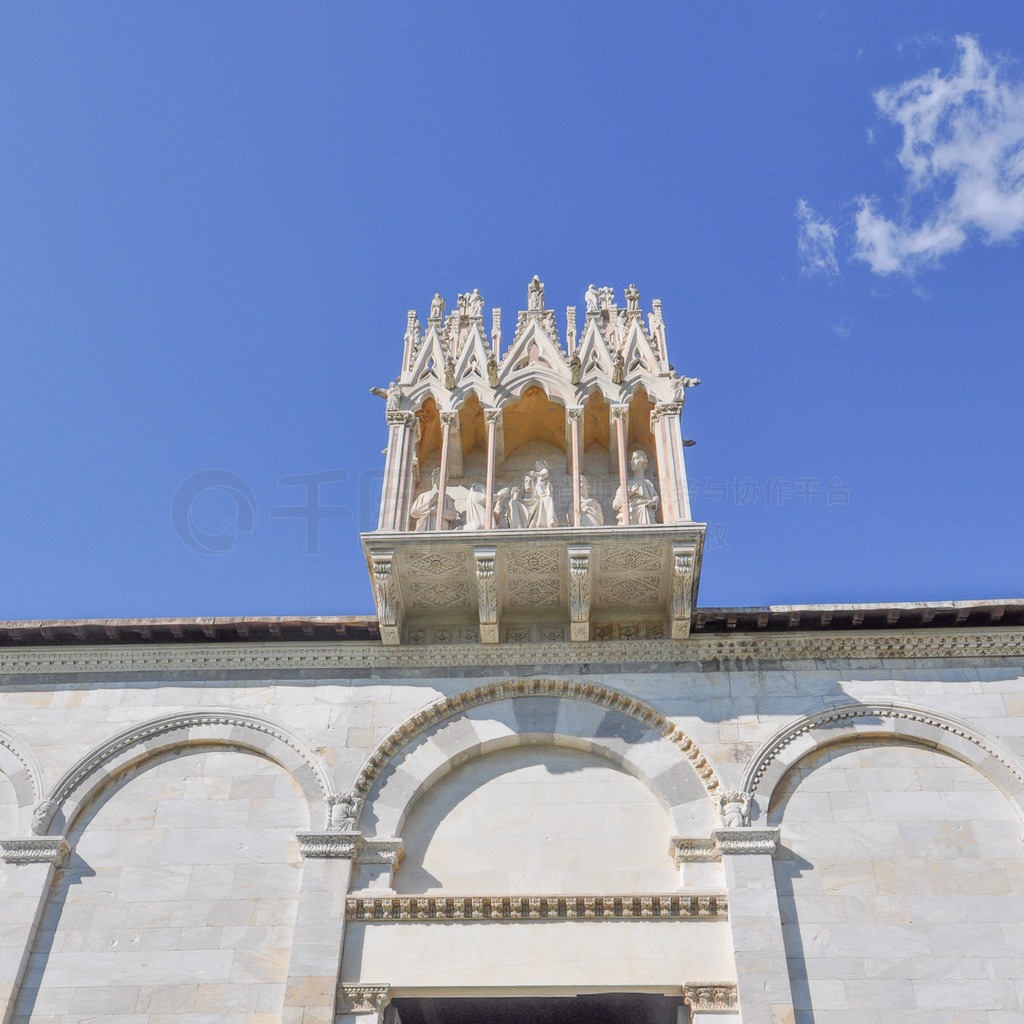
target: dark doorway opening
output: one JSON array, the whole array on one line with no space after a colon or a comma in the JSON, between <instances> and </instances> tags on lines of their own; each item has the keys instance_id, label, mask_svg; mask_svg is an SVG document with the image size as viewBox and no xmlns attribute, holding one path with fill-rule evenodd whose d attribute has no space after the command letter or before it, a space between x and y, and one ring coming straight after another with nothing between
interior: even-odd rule
<instances>
[{"instance_id":1,"label":"dark doorway opening","mask_svg":"<svg viewBox=\"0 0 1024 1024\"><path fill-rule=\"evenodd\" d=\"M602 993L555 997L413 998L395 998L389 1007L394 1010L390 1024L676 1024L689 1018L678 1013L683 1006L682 997L635 993Z\"/></svg>"}]
</instances>

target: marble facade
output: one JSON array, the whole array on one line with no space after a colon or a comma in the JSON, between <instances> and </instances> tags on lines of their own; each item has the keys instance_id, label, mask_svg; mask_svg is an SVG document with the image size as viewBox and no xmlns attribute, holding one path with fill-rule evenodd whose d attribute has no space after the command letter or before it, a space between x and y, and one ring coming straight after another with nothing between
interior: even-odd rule
<instances>
[{"instance_id":1,"label":"marble facade","mask_svg":"<svg viewBox=\"0 0 1024 1024\"><path fill-rule=\"evenodd\" d=\"M410 313L402 375L382 392L390 436L380 528L362 538L378 604L378 617L0 624L0 998L4 1024L416 1024L460 1000L636 999L634 1016L654 1022L654 999L670 999L677 1024L1011 1024L1024 1018L1024 601L707 610L697 604L704 527L690 519L678 422L685 385L668 367L660 302L645 327L633 285L620 311L610 288L588 289L583 331L570 308L563 350L537 278L503 354L500 313L484 335L482 296L467 291L447 319L436 295L425 333ZM508 515L514 486L526 518Z\"/></svg>"}]
</instances>

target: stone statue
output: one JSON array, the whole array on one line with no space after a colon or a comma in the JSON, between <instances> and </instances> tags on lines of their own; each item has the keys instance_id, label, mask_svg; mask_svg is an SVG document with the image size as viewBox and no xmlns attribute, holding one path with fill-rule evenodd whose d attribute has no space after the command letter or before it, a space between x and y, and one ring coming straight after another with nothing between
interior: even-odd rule
<instances>
[{"instance_id":1,"label":"stone statue","mask_svg":"<svg viewBox=\"0 0 1024 1024\"><path fill-rule=\"evenodd\" d=\"M617 512L617 521L621 525L626 523L625 514L628 510L628 522L633 525L649 525L657 522L655 514L660 501L656 488L643 474L649 464L646 453L641 449L636 449L632 452L630 463L633 474L627 484L627 495L624 497L621 485L616 491L612 504L613 509Z\"/></svg>"},{"instance_id":2,"label":"stone statue","mask_svg":"<svg viewBox=\"0 0 1024 1024\"><path fill-rule=\"evenodd\" d=\"M534 470L527 473L524 479L524 492L526 496L523 501L529 517L528 522L529 528L549 528L557 525L554 508L553 491L549 476L549 468L546 460L537 460Z\"/></svg>"},{"instance_id":3,"label":"stone statue","mask_svg":"<svg viewBox=\"0 0 1024 1024\"><path fill-rule=\"evenodd\" d=\"M468 316L468 309L470 293L458 293L457 298L457 305L458 313L462 316Z\"/></svg>"},{"instance_id":4,"label":"stone statue","mask_svg":"<svg viewBox=\"0 0 1024 1024\"><path fill-rule=\"evenodd\" d=\"M599 311L600 299L599 292L593 284L590 284L585 294L585 304L587 313L595 313Z\"/></svg>"},{"instance_id":5,"label":"stone statue","mask_svg":"<svg viewBox=\"0 0 1024 1024\"><path fill-rule=\"evenodd\" d=\"M414 528L415 532L422 532L435 529L437 524L437 513L439 482L439 469L434 469L431 474L431 488L421 493L413 502L409 513L415 524ZM443 519L445 523L450 524L458 518L453 499L446 493L445 497Z\"/></svg>"},{"instance_id":6,"label":"stone statue","mask_svg":"<svg viewBox=\"0 0 1024 1024\"><path fill-rule=\"evenodd\" d=\"M451 390L455 388L455 365L453 357L449 355L445 358L444 367L444 385L446 389Z\"/></svg>"},{"instance_id":7,"label":"stone statue","mask_svg":"<svg viewBox=\"0 0 1024 1024\"><path fill-rule=\"evenodd\" d=\"M334 831L351 832L355 830L355 821L357 813L357 805L355 799L350 795L335 796L330 803L329 822L329 830Z\"/></svg>"},{"instance_id":8,"label":"stone statue","mask_svg":"<svg viewBox=\"0 0 1024 1024\"><path fill-rule=\"evenodd\" d=\"M486 494L484 486L479 483L471 485L467 498L464 531L474 531L488 528L491 524L487 521Z\"/></svg>"},{"instance_id":9,"label":"stone statue","mask_svg":"<svg viewBox=\"0 0 1024 1024\"><path fill-rule=\"evenodd\" d=\"M574 351L569 361L571 375L571 380L574 385L579 384L582 368L581 361L578 353Z\"/></svg>"},{"instance_id":10,"label":"stone statue","mask_svg":"<svg viewBox=\"0 0 1024 1024\"><path fill-rule=\"evenodd\" d=\"M488 383L493 388L497 388L499 384L499 377L497 360L493 352L488 354L487 365Z\"/></svg>"},{"instance_id":11,"label":"stone statue","mask_svg":"<svg viewBox=\"0 0 1024 1024\"><path fill-rule=\"evenodd\" d=\"M616 308L614 300L614 290L611 286L606 286L598 289L600 309L610 310Z\"/></svg>"},{"instance_id":12,"label":"stone statue","mask_svg":"<svg viewBox=\"0 0 1024 1024\"><path fill-rule=\"evenodd\" d=\"M674 401L682 403L685 399L685 389L696 386L701 384L701 379L697 378L681 377L677 375L675 369L670 369L670 378Z\"/></svg>"},{"instance_id":13,"label":"stone statue","mask_svg":"<svg viewBox=\"0 0 1024 1024\"><path fill-rule=\"evenodd\" d=\"M472 293L466 295L466 305L467 315L471 317L482 317L484 301L478 289L474 288Z\"/></svg>"},{"instance_id":14,"label":"stone statue","mask_svg":"<svg viewBox=\"0 0 1024 1024\"><path fill-rule=\"evenodd\" d=\"M622 384L624 379L625 372L624 365L624 358L620 349L613 357L612 376L612 382L616 384Z\"/></svg>"},{"instance_id":15,"label":"stone statue","mask_svg":"<svg viewBox=\"0 0 1024 1024\"><path fill-rule=\"evenodd\" d=\"M430 306L430 319L435 320L439 320L443 318L445 307L445 300L441 297L439 293L435 293Z\"/></svg>"},{"instance_id":16,"label":"stone statue","mask_svg":"<svg viewBox=\"0 0 1024 1024\"><path fill-rule=\"evenodd\" d=\"M525 504L521 499L522 490L518 487L513 485L509 493L507 518L509 527L513 529L525 529L529 527L529 513Z\"/></svg>"},{"instance_id":17,"label":"stone statue","mask_svg":"<svg viewBox=\"0 0 1024 1024\"><path fill-rule=\"evenodd\" d=\"M631 283L624 293L627 304L627 312L640 312L640 294L635 285Z\"/></svg>"},{"instance_id":18,"label":"stone statue","mask_svg":"<svg viewBox=\"0 0 1024 1024\"><path fill-rule=\"evenodd\" d=\"M34 834L41 835L45 834L56 807L55 801L46 799L37 804L32 813L30 826L31 830Z\"/></svg>"},{"instance_id":19,"label":"stone statue","mask_svg":"<svg viewBox=\"0 0 1024 1024\"><path fill-rule=\"evenodd\" d=\"M544 301L544 285L536 274L528 286L528 297L527 306L528 310L542 310L545 308Z\"/></svg>"},{"instance_id":20,"label":"stone statue","mask_svg":"<svg viewBox=\"0 0 1024 1024\"><path fill-rule=\"evenodd\" d=\"M580 475L579 481L580 493L580 526L585 527L594 527L604 525L604 515L603 510L599 502L590 496L590 485L586 476Z\"/></svg>"},{"instance_id":21,"label":"stone statue","mask_svg":"<svg viewBox=\"0 0 1024 1024\"><path fill-rule=\"evenodd\" d=\"M719 798L719 804L723 826L727 828L739 828L749 825L749 819L751 803L751 794L736 790L723 792Z\"/></svg>"}]
</instances>

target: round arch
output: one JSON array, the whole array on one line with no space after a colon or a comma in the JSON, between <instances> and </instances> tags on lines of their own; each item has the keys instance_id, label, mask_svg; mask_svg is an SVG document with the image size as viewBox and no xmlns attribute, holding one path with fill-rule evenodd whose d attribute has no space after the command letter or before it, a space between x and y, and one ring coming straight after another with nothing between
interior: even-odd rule
<instances>
[{"instance_id":1,"label":"round arch","mask_svg":"<svg viewBox=\"0 0 1024 1024\"><path fill-rule=\"evenodd\" d=\"M559 680L531 680L494 683L440 699L409 718L382 741L363 766L351 794L359 813L357 823L364 836L399 837L407 814L420 795L455 767L483 754L516 746L546 745L576 748L603 756L643 781L666 809L677 834L706 835L716 822L714 800L720 783L698 746L668 719L646 703L608 688Z\"/></svg>"},{"instance_id":2,"label":"round arch","mask_svg":"<svg viewBox=\"0 0 1024 1024\"><path fill-rule=\"evenodd\" d=\"M1024 767L1014 757L981 731L957 719L898 701L880 700L837 704L814 715L802 717L779 730L760 749L748 764L741 789L757 797L752 803L751 821L758 821L766 814L776 787L788 770L813 750L850 738L877 738L910 742L943 751L974 767L996 785L1012 803L1017 814L1024 820Z\"/></svg>"},{"instance_id":3,"label":"round arch","mask_svg":"<svg viewBox=\"0 0 1024 1024\"><path fill-rule=\"evenodd\" d=\"M24 827L31 808L41 798L43 791L43 777L42 770L36 757L29 745L9 731L0 726L0 773L12 787L18 812L19 824Z\"/></svg>"},{"instance_id":4,"label":"round arch","mask_svg":"<svg viewBox=\"0 0 1024 1024\"><path fill-rule=\"evenodd\" d=\"M326 768L310 748L291 733L272 721L257 715L226 710L205 709L167 714L119 732L82 757L61 776L48 798L37 806L32 822L32 830L38 834L66 831L89 800L110 781L155 756L170 750L217 744L245 749L263 755L291 774L307 800L311 821L327 820L334 789Z\"/></svg>"}]
</instances>

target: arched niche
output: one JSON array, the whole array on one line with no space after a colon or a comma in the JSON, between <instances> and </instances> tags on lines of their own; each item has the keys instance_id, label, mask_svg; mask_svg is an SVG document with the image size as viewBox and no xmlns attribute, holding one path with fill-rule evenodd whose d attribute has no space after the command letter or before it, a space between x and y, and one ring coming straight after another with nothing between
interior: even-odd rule
<instances>
[{"instance_id":1,"label":"arched niche","mask_svg":"<svg viewBox=\"0 0 1024 1024\"><path fill-rule=\"evenodd\" d=\"M457 766L479 756L523 746L575 749L604 758L642 782L667 813L673 835L706 836L717 821L713 801L719 781L696 745L661 714L640 700L600 687L557 680L535 680L486 685L436 702L415 715L386 738L368 759L355 784L354 795L364 802L358 824L364 836L399 837L406 818L417 799Z\"/></svg>"},{"instance_id":2,"label":"arched niche","mask_svg":"<svg viewBox=\"0 0 1024 1024\"><path fill-rule=\"evenodd\" d=\"M541 384L534 383L524 388L518 397L503 407L502 416L506 464L518 468L530 468L529 460L533 457L550 457L560 454L564 455L566 448L565 405L550 397ZM524 449L528 449L525 455L521 454Z\"/></svg>"},{"instance_id":3,"label":"arched niche","mask_svg":"<svg viewBox=\"0 0 1024 1024\"><path fill-rule=\"evenodd\" d=\"M669 815L644 781L599 752L539 741L489 750L458 765L427 788L411 805L400 829L405 856L392 884L402 894L464 893L609 893L674 891L679 885L679 873L671 853L672 826Z\"/></svg>"},{"instance_id":4,"label":"arched niche","mask_svg":"<svg viewBox=\"0 0 1024 1024\"><path fill-rule=\"evenodd\" d=\"M333 786L325 765L310 748L287 730L270 720L253 714L226 710L203 709L165 715L121 731L78 760L58 781L49 796L39 808L33 823L33 830L41 834L55 834L65 832L86 804L114 779L122 777L152 757L171 751L214 744L252 751L266 756L290 774L306 799L309 821L319 824L327 821Z\"/></svg>"},{"instance_id":5,"label":"arched niche","mask_svg":"<svg viewBox=\"0 0 1024 1024\"><path fill-rule=\"evenodd\" d=\"M941 750L976 768L1006 795L1018 816L1024 821L1024 768L1017 758L981 730L960 720L903 702L885 700L838 703L814 715L802 717L782 728L765 743L749 763L741 787L755 796L751 820L762 818L777 785L795 763L811 751L842 739L864 737L896 738Z\"/></svg>"}]
</instances>

